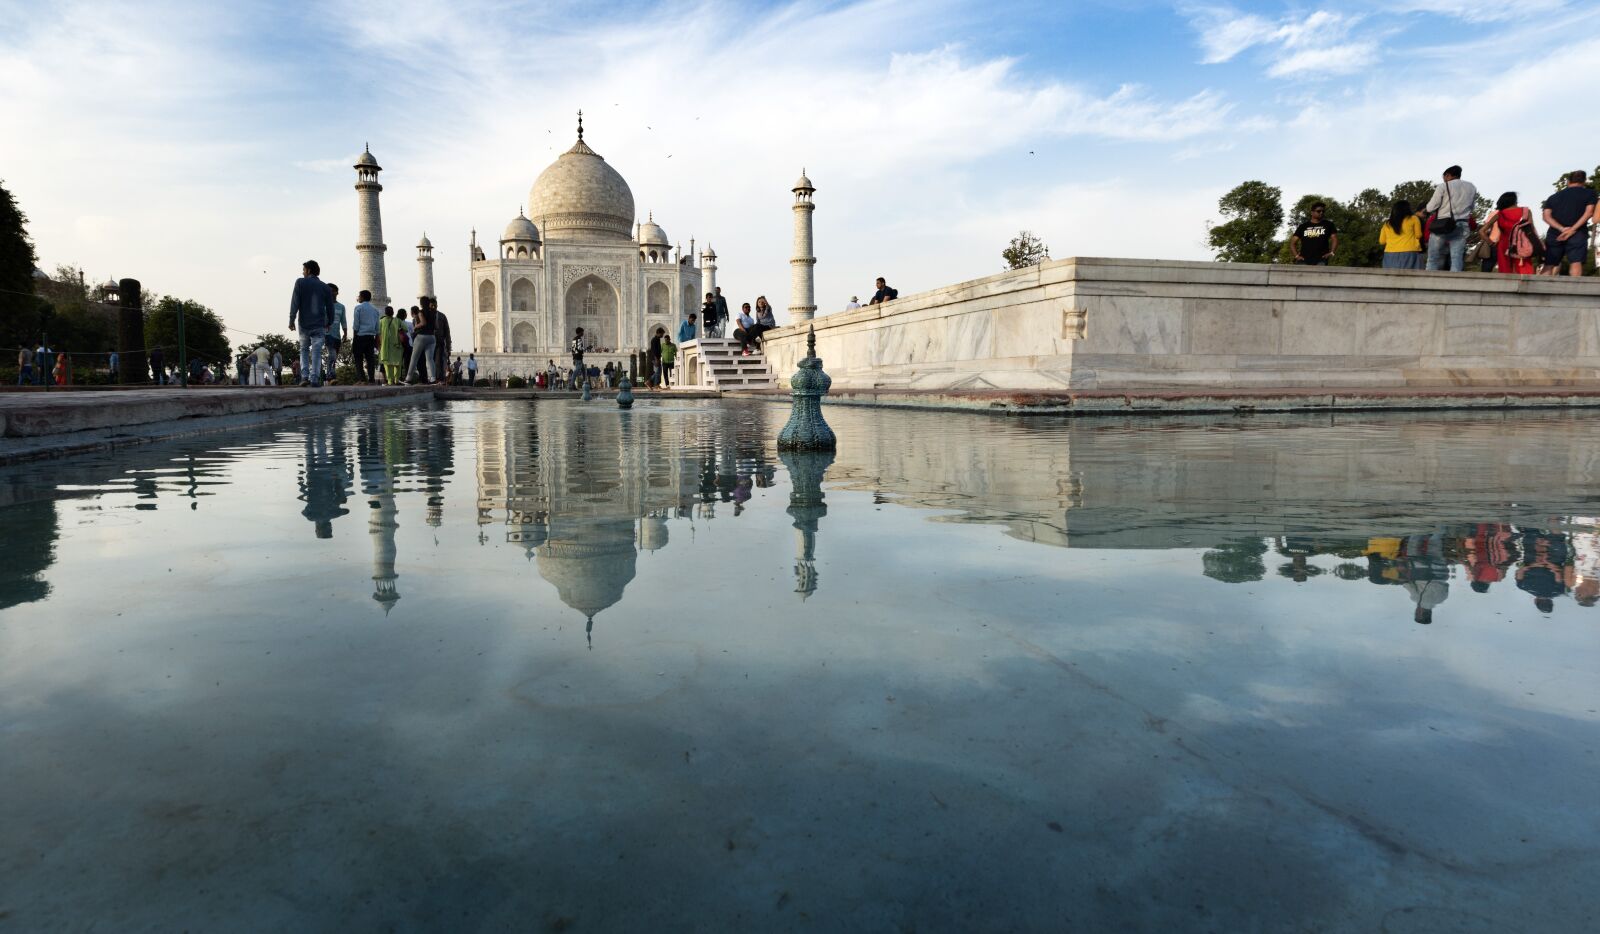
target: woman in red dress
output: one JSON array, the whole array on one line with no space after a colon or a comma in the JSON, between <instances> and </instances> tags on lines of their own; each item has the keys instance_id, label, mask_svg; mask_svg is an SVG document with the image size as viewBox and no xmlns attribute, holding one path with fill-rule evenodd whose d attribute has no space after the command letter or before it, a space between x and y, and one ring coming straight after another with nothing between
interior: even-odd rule
<instances>
[{"instance_id":1,"label":"woman in red dress","mask_svg":"<svg viewBox=\"0 0 1600 934\"><path fill-rule=\"evenodd\" d=\"M1504 274L1516 274L1533 275L1536 269L1536 255L1519 256L1514 248L1514 233L1517 227L1522 226L1531 250L1537 252L1540 239L1532 224L1532 213L1528 208L1518 206L1518 195L1514 192L1506 192L1499 198L1496 207L1484 221L1484 229L1496 246L1497 272Z\"/></svg>"}]
</instances>

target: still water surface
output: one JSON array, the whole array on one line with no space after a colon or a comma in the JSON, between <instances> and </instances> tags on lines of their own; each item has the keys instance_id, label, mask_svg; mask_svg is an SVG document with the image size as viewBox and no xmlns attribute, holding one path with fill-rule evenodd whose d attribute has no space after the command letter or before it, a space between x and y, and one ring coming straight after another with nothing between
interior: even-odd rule
<instances>
[{"instance_id":1,"label":"still water surface","mask_svg":"<svg viewBox=\"0 0 1600 934\"><path fill-rule=\"evenodd\" d=\"M483 402L348 414L0 472L0 930L1149 930L1554 931L1591 929L1600 910L1600 664L1600 418L1570 414L1053 421L831 407L838 457L776 456L771 441L787 412L761 403L644 403L626 416L607 404Z\"/></svg>"}]
</instances>

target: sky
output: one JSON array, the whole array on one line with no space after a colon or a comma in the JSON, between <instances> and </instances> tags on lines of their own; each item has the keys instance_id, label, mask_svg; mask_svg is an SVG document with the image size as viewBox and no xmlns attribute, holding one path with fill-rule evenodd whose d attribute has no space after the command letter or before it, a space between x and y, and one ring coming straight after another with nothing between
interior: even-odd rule
<instances>
[{"instance_id":1,"label":"sky","mask_svg":"<svg viewBox=\"0 0 1600 934\"><path fill-rule=\"evenodd\" d=\"M786 320L792 227L790 186L803 167L815 184L816 292L820 315L868 294L880 274L905 295L999 272L1006 243L1023 228L1041 235L1053 255L1203 259L1219 196L1247 178L1281 186L1287 205L1306 193L1337 197L1439 173L1454 162L1487 194L1547 191L1558 172L1600 164L1600 128L1591 91L1600 51L1600 5L1588 0L1348 0L1302 3L986 0L642 3L350 0L297 3L61 0L0 0L0 179L25 210L42 268L78 263L95 279L134 277L152 291L198 300L222 313L236 341L287 329L288 294L303 259L318 258L328 281L354 283L356 220L353 161L367 144L384 167L382 209L391 295L415 293L415 244L425 231L435 246L437 292L445 312L469 308L467 244L472 228L490 244L523 206L535 177L575 139L575 111L585 111L585 139L629 181L640 218L651 212L676 243L715 246L723 290L737 302L765 294Z\"/></svg>"}]
</instances>

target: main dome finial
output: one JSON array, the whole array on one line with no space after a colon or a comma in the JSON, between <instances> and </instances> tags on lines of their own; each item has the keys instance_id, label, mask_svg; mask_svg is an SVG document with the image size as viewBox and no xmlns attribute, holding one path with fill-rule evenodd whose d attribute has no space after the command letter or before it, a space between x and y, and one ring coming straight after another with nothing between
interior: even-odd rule
<instances>
[{"instance_id":1,"label":"main dome finial","mask_svg":"<svg viewBox=\"0 0 1600 934\"><path fill-rule=\"evenodd\" d=\"M577 135L579 140L581 141L583 137L583 129L582 112L580 108L577 112L578 125L577 126Z\"/></svg>"}]
</instances>

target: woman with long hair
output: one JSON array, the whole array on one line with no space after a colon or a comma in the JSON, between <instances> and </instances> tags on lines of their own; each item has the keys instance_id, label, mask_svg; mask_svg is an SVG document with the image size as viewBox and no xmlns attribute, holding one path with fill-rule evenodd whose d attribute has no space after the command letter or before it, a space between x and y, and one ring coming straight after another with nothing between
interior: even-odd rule
<instances>
[{"instance_id":1,"label":"woman with long hair","mask_svg":"<svg viewBox=\"0 0 1600 934\"><path fill-rule=\"evenodd\" d=\"M399 384L399 373L403 358L400 336L403 330L392 306L386 306L379 322L379 361L383 369L385 384L391 386Z\"/></svg>"},{"instance_id":2,"label":"woman with long hair","mask_svg":"<svg viewBox=\"0 0 1600 934\"><path fill-rule=\"evenodd\" d=\"M1542 242L1533 225L1532 211L1518 204L1518 194L1512 191L1503 193L1497 201L1495 209L1484 220L1482 231L1495 246L1496 269L1499 273L1530 275L1535 273L1538 261L1542 258Z\"/></svg>"},{"instance_id":3,"label":"woman with long hair","mask_svg":"<svg viewBox=\"0 0 1600 934\"><path fill-rule=\"evenodd\" d=\"M1400 199L1393 204L1389 218L1380 229L1379 242L1384 249L1382 267L1388 269L1422 269L1424 256L1421 240L1421 223L1408 200Z\"/></svg>"},{"instance_id":4,"label":"woman with long hair","mask_svg":"<svg viewBox=\"0 0 1600 934\"><path fill-rule=\"evenodd\" d=\"M434 323L430 308L413 307L414 322L411 359L405 379L406 384L414 384L419 365L423 372L423 382L433 382L438 380L441 374L436 372L437 366L434 356L435 342Z\"/></svg>"}]
</instances>

